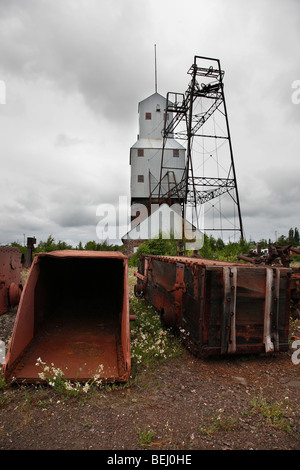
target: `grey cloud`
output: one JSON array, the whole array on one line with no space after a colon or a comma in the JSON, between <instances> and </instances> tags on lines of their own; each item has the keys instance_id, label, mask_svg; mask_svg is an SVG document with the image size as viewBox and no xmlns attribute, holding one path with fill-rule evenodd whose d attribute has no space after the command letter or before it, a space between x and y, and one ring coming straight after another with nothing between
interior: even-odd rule
<instances>
[{"instance_id":1,"label":"grey cloud","mask_svg":"<svg viewBox=\"0 0 300 470\"><path fill-rule=\"evenodd\" d=\"M65 134L58 134L55 140L55 145L59 147L67 147L81 144L86 143L86 140L78 138L79 137L71 137Z\"/></svg>"},{"instance_id":2,"label":"grey cloud","mask_svg":"<svg viewBox=\"0 0 300 470\"><path fill-rule=\"evenodd\" d=\"M219 57L225 72L225 87L242 210L247 231L253 235L256 229L273 231L276 225L288 228L297 224L299 193L297 186L300 106L291 103L292 81L300 78L298 55L300 8L299 0L254 0L245 6L240 0L202 2L191 0L188 7L196 14L186 23L181 1L100 0L79 1L0 0L0 79L8 82L9 101L6 107L0 107L0 151L2 155L0 189L1 211L1 237L16 238L14 234L35 230L43 237L51 233L57 238L79 240L85 234L90 240L94 235L93 222L97 205L103 203L118 204L118 197L129 193L130 175L128 161L130 145L134 143L138 128L137 102L154 92L154 43L158 43L158 76L159 92L176 91L184 93L190 78L186 73L195 54ZM79 114L83 112L91 118L88 122ZM55 103L55 107L48 106L51 98ZM92 130L86 131L91 122Z\"/></svg>"},{"instance_id":3,"label":"grey cloud","mask_svg":"<svg viewBox=\"0 0 300 470\"><path fill-rule=\"evenodd\" d=\"M96 213L89 208L69 206L63 206L62 210L58 210L55 214L55 220L58 225L63 228L72 227L76 228L81 227L95 227L97 220L95 214Z\"/></svg>"},{"instance_id":4,"label":"grey cloud","mask_svg":"<svg viewBox=\"0 0 300 470\"><path fill-rule=\"evenodd\" d=\"M136 74L138 68L140 77L145 75L139 65L140 56L136 52L136 41L140 47L145 40L133 26L143 21L145 31L149 26L150 18L146 15L147 5L143 3L143 9L139 8L139 2L135 1L124 2L112 1L90 2L73 9L70 2L30 1L21 3L16 1L0 4L1 19L0 42L0 50L3 66L15 74L26 79L35 79L42 76L58 85L66 93L77 91L81 93L90 108L97 113L102 113L109 119L124 120L124 114L132 107L137 85ZM80 5L73 1L73 5Z\"/></svg>"},{"instance_id":5,"label":"grey cloud","mask_svg":"<svg viewBox=\"0 0 300 470\"><path fill-rule=\"evenodd\" d=\"M300 189L298 179L298 173L294 173L292 169L280 167L270 168L267 174L263 175L259 181L259 175L257 175L257 183L253 175L248 181L248 190L242 191L241 203L242 213L243 217L256 221L260 216L266 220L273 221L275 225L283 220L291 220L288 224L293 225L292 219L296 225L300 225L299 212Z\"/></svg>"}]
</instances>

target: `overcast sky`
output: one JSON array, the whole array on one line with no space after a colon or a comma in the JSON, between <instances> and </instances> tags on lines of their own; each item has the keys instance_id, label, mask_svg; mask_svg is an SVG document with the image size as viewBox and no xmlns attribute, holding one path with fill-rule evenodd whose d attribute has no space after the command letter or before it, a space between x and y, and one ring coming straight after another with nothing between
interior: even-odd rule
<instances>
[{"instance_id":1,"label":"overcast sky","mask_svg":"<svg viewBox=\"0 0 300 470\"><path fill-rule=\"evenodd\" d=\"M23 243L25 238L35 236L38 242L52 234L56 241L63 240L75 246L81 241L97 240L98 207L102 204L113 204L118 208L120 196L125 210L130 188L129 149L135 143L138 130L138 103L154 92L154 44L157 45L158 91L164 97L168 91L184 92L188 84L187 72L196 54L218 58L225 72L224 85L246 239L272 238L287 233L290 227L300 227L300 168L299 147L300 91L300 0L204 0L0 0L0 221L0 245L17 241Z\"/></svg>"}]
</instances>

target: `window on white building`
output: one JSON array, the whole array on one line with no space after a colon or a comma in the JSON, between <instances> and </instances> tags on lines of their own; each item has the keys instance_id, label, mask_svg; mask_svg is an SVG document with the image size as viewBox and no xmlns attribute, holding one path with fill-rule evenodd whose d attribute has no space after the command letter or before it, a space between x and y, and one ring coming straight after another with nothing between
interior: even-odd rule
<instances>
[{"instance_id":1,"label":"window on white building","mask_svg":"<svg viewBox=\"0 0 300 470\"><path fill-rule=\"evenodd\" d=\"M151 112L146 112L145 115L145 119L147 120L151 120L152 119L151 114Z\"/></svg>"},{"instance_id":2,"label":"window on white building","mask_svg":"<svg viewBox=\"0 0 300 470\"><path fill-rule=\"evenodd\" d=\"M178 158L179 156L179 149L173 149L173 157L174 157Z\"/></svg>"},{"instance_id":3,"label":"window on white building","mask_svg":"<svg viewBox=\"0 0 300 470\"><path fill-rule=\"evenodd\" d=\"M143 157L144 155L144 149L138 149L138 157Z\"/></svg>"},{"instance_id":4,"label":"window on white building","mask_svg":"<svg viewBox=\"0 0 300 470\"><path fill-rule=\"evenodd\" d=\"M139 183L143 183L144 181L144 175L139 175L137 176L137 180Z\"/></svg>"}]
</instances>

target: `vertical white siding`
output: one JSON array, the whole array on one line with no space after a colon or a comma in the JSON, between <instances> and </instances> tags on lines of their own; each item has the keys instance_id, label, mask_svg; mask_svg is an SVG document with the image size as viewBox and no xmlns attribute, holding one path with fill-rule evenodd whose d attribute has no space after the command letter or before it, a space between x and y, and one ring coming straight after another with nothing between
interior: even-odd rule
<instances>
[{"instance_id":1,"label":"vertical white siding","mask_svg":"<svg viewBox=\"0 0 300 470\"><path fill-rule=\"evenodd\" d=\"M164 126L164 116L166 99L158 93L155 93L139 103L139 133L137 142L130 148L131 182L131 198L143 198L148 199L150 195L149 178L149 172L151 173L153 181L159 182L160 178L161 162L163 142L162 133ZM185 163L185 150L183 146L173 139L168 139L164 152L164 166L170 167L174 173L177 181L180 181ZM179 149L179 157L173 157L173 149ZM138 149L143 149L143 156L138 156ZM139 175L144 177L144 182L138 182ZM146 119L146 113L149 113L150 119ZM173 117L169 115L169 120Z\"/></svg>"}]
</instances>

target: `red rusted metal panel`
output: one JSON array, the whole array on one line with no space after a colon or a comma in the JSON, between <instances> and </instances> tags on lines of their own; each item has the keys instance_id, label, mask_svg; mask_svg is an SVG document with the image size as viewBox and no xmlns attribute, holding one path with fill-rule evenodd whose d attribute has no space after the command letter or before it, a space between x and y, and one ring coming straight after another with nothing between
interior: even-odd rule
<instances>
[{"instance_id":1,"label":"red rusted metal panel","mask_svg":"<svg viewBox=\"0 0 300 470\"><path fill-rule=\"evenodd\" d=\"M21 296L22 288L22 273L21 254L18 248L14 247L0 247L0 315L8 311L12 307L18 305Z\"/></svg>"},{"instance_id":2,"label":"red rusted metal panel","mask_svg":"<svg viewBox=\"0 0 300 470\"><path fill-rule=\"evenodd\" d=\"M288 340L291 284L291 269L283 267L257 266L252 264L221 262L196 258L141 255L137 274L136 295L144 296L156 309L160 315L163 324L177 328L181 333L185 345L195 354L239 354L283 351L288 350Z\"/></svg>"},{"instance_id":3,"label":"red rusted metal panel","mask_svg":"<svg viewBox=\"0 0 300 470\"><path fill-rule=\"evenodd\" d=\"M106 252L67 250L53 252L36 254L30 269L19 306L11 340L3 368L4 375L9 381L13 376L16 381L29 382L41 381L38 374L42 371L36 365L38 358L49 365L53 364L62 371L67 379L83 381L91 379L102 366L101 379L106 382L126 382L130 376L130 337L129 314L128 275L127 257L118 252Z\"/></svg>"},{"instance_id":4,"label":"red rusted metal panel","mask_svg":"<svg viewBox=\"0 0 300 470\"><path fill-rule=\"evenodd\" d=\"M300 269L298 268L292 268L291 283L291 301L292 299L291 305L292 315L295 319L300 318Z\"/></svg>"}]
</instances>

